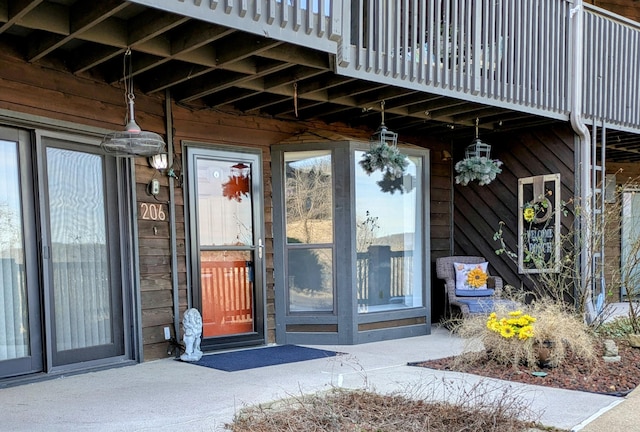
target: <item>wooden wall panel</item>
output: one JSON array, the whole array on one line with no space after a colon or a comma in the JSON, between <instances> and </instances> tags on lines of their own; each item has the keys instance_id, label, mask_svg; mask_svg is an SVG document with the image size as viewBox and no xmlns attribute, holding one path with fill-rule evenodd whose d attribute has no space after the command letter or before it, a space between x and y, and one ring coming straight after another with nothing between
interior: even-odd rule
<instances>
[{"instance_id":1,"label":"wooden wall panel","mask_svg":"<svg viewBox=\"0 0 640 432\"><path fill-rule=\"evenodd\" d=\"M586 0L586 2L615 13L638 22L640 22L640 2L637 0Z\"/></svg>"},{"instance_id":2,"label":"wooden wall panel","mask_svg":"<svg viewBox=\"0 0 640 432\"><path fill-rule=\"evenodd\" d=\"M37 65L25 63L17 53L0 50L0 108L22 113L41 116L56 121L65 121L102 129L106 131L123 129L126 110L123 89L93 80ZM228 113L208 110L194 111L174 104L172 108L174 135L172 146L178 161L181 157L181 144L183 140L257 148L262 151L264 176L263 180L265 209L267 281L267 338L270 343L275 340L273 245L273 226L270 146L311 130L322 136L335 134L367 141L372 131L340 124L329 125L318 122L285 121L233 112ZM138 222L140 296L142 301L143 360L167 357L168 344L164 339L164 327L174 328L169 218L155 221L141 220L140 204L163 204L168 212L169 180L167 176L149 167L145 158L136 158L135 163L135 174L137 205L135 218ZM419 137L401 136L401 141L431 149L431 250L432 261L438 256L448 255L451 251L451 222L452 218L451 161L442 160L442 150L451 151L450 145ZM177 232L178 303L181 315L187 307L187 262L184 193L176 180L175 201ZM136 119L143 129L152 131L166 137L165 103L163 94L153 95L136 94ZM159 179L161 187L160 194L154 197L147 193L147 185L152 178ZM181 173L181 166L176 164L177 175Z\"/></svg>"},{"instance_id":3,"label":"wooden wall panel","mask_svg":"<svg viewBox=\"0 0 640 432\"><path fill-rule=\"evenodd\" d=\"M575 176L574 157L574 135L569 126L563 125L508 134L492 135L491 139L492 151L491 157L503 160L502 172L491 185L479 186L474 182L466 186L456 185L454 197L454 223L455 255L482 255L489 261L492 272L503 277L504 282L518 288L522 284L531 287L527 277L518 273L516 264L505 255L496 255L495 250L499 248L499 243L493 240L493 236L500 226L500 222L504 222L504 237L511 249L517 251L517 230L519 214L517 196L519 178L539 175L561 173L561 198L566 201L574 195ZM457 160L462 158L462 147L459 151ZM563 225L567 225L567 220L563 217Z\"/></svg>"},{"instance_id":4,"label":"wooden wall panel","mask_svg":"<svg viewBox=\"0 0 640 432\"><path fill-rule=\"evenodd\" d=\"M113 130L124 130L124 120L127 110L123 89L86 78L24 62L20 55L0 49L0 108L12 110L28 114ZM136 94L136 119L142 128L164 135L165 129L163 101L161 97Z\"/></svg>"}]
</instances>

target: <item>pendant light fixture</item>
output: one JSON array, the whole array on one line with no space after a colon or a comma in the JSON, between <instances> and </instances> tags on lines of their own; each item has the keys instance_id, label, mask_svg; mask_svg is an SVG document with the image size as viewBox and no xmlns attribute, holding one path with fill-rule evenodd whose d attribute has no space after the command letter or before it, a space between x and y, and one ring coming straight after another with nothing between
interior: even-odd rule
<instances>
[{"instance_id":1,"label":"pendant light fixture","mask_svg":"<svg viewBox=\"0 0 640 432\"><path fill-rule=\"evenodd\" d=\"M384 100L380 102L381 108L381 123L377 130L370 138L370 142L371 146L377 146L375 145L385 144L389 146L397 146L398 134L387 129L384 120L384 110L385 102Z\"/></svg>"},{"instance_id":2,"label":"pendant light fixture","mask_svg":"<svg viewBox=\"0 0 640 432\"><path fill-rule=\"evenodd\" d=\"M476 118L475 125L475 138L469 146L465 150L465 158L480 157L490 158L491 145L485 143L480 140L478 135L479 125L479 118Z\"/></svg>"},{"instance_id":3,"label":"pendant light fixture","mask_svg":"<svg viewBox=\"0 0 640 432\"><path fill-rule=\"evenodd\" d=\"M125 97L128 108L127 117L127 122L123 131L117 131L106 134L101 143L101 147L105 153L121 157L127 157L140 156L149 157L164 153L165 143L162 137L156 133L142 130L135 120L134 96L131 65L131 51L129 47L125 52L123 66L123 79L125 90Z\"/></svg>"}]
</instances>

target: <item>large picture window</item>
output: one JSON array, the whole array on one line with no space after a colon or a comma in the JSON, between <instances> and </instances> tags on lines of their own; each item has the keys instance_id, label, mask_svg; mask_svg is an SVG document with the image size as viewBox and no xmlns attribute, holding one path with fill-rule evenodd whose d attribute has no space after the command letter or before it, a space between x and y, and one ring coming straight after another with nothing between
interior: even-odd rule
<instances>
[{"instance_id":1,"label":"large picture window","mask_svg":"<svg viewBox=\"0 0 640 432\"><path fill-rule=\"evenodd\" d=\"M429 214L428 149L402 147L401 151L409 157L404 176L391 178L378 171L368 174L359 164L369 147L368 143L347 141L276 145L272 147L274 231L275 326L277 343L329 343L352 344L428 333L430 328L430 300Z\"/></svg>"},{"instance_id":2,"label":"large picture window","mask_svg":"<svg viewBox=\"0 0 640 432\"><path fill-rule=\"evenodd\" d=\"M404 176L390 180L379 170L368 175L359 164L364 151L356 151L354 160L356 233L358 312L362 313L422 306L421 264L422 260L422 217L421 186L418 180L422 175L421 158L411 157Z\"/></svg>"}]
</instances>

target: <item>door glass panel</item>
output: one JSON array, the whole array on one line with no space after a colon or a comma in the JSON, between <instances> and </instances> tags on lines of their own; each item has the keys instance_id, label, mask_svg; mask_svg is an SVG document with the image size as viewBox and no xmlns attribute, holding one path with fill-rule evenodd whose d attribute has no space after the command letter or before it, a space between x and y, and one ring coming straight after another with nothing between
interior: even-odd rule
<instances>
[{"instance_id":1,"label":"door glass panel","mask_svg":"<svg viewBox=\"0 0 640 432\"><path fill-rule=\"evenodd\" d=\"M632 296L636 298L640 296L640 190L626 191L622 194L623 203L622 238L622 261L621 272L623 286L622 291L623 296Z\"/></svg>"},{"instance_id":2,"label":"door glass panel","mask_svg":"<svg viewBox=\"0 0 640 432\"><path fill-rule=\"evenodd\" d=\"M253 294L254 276L250 251L204 251L200 253L201 269L201 288L202 302L203 336L208 337L246 333L251 332L254 328Z\"/></svg>"},{"instance_id":3,"label":"door glass panel","mask_svg":"<svg viewBox=\"0 0 640 432\"><path fill-rule=\"evenodd\" d=\"M251 166L243 163L205 159L197 159L197 183L199 230L200 245L205 246L218 246L225 245L229 246L252 245L253 239L252 202L251 197Z\"/></svg>"},{"instance_id":4,"label":"door glass panel","mask_svg":"<svg viewBox=\"0 0 640 432\"><path fill-rule=\"evenodd\" d=\"M321 151L285 152L285 165L286 229L288 243L323 244L333 243L333 193L331 159L331 151L326 149Z\"/></svg>"},{"instance_id":5,"label":"door glass panel","mask_svg":"<svg viewBox=\"0 0 640 432\"><path fill-rule=\"evenodd\" d=\"M422 187L418 181L422 176L421 158L410 157L405 176L398 178L390 178L379 171L368 174L358 165L363 155L363 151L356 151L355 160L356 204L356 225L357 281L359 312L362 313L422 306L422 236Z\"/></svg>"},{"instance_id":6,"label":"door glass panel","mask_svg":"<svg viewBox=\"0 0 640 432\"><path fill-rule=\"evenodd\" d=\"M25 274L25 254L24 247L18 164L18 147L16 142L0 140L0 172L2 172L3 183L0 189L0 242L0 361L30 356L29 341L29 322Z\"/></svg>"},{"instance_id":7,"label":"door glass panel","mask_svg":"<svg viewBox=\"0 0 640 432\"><path fill-rule=\"evenodd\" d=\"M55 336L57 351L61 351L103 345L113 342L112 327L112 311L108 259L104 180L102 156L50 147L46 149L51 241L51 261L53 277Z\"/></svg>"},{"instance_id":8,"label":"door glass panel","mask_svg":"<svg viewBox=\"0 0 640 432\"><path fill-rule=\"evenodd\" d=\"M284 152L286 225L287 255L287 266L288 312L332 312L334 307L333 248L333 182L331 150Z\"/></svg>"},{"instance_id":9,"label":"door glass panel","mask_svg":"<svg viewBox=\"0 0 640 432\"><path fill-rule=\"evenodd\" d=\"M333 312L333 283L332 248L303 248L297 249L291 248L288 252L288 268L287 279L289 294L289 308L291 312Z\"/></svg>"}]
</instances>

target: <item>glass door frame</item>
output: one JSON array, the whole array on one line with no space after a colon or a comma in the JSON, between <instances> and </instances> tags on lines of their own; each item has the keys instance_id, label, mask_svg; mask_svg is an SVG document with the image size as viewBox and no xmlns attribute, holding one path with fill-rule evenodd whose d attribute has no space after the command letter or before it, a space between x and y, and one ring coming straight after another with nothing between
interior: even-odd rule
<instances>
[{"instance_id":1,"label":"glass door frame","mask_svg":"<svg viewBox=\"0 0 640 432\"><path fill-rule=\"evenodd\" d=\"M24 264L25 289L27 300L27 306L30 356L3 361L1 378L36 373L44 370L43 360L44 356L43 335L41 325L41 305L38 244L38 235L35 216L36 200L33 191L35 186L32 161L33 157L32 153L34 137L27 130L0 126L0 141L16 141L17 158L21 216L22 243Z\"/></svg>"},{"instance_id":2,"label":"glass door frame","mask_svg":"<svg viewBox=\"0 0 640 432\"><path fill-rule=\"evenodd\" d=\"M47 183L46 174L46 148L51 147L90 153L102 156L104 190L108 193L105 199L106 223L107 235L110 240L108 253L110 266L109 271L111 279L111 297L120 296L116 307L121 315L121 322L112 329L119 333L116 341L122 345L121 353L109 353L100 348L101 356L88 356L83 354L74 359L72 354L56 354L55 349L55 335L52 274L52 267L48 259L42 258L42 288L43 309L46 317L43 322L44 333L52 336L45 337L46 363L46 372L51 373L66 372L104 366L118 362L134 361L140 359L140 350L135 348L134 342L140 338L139 322L134 311L139 309L138 305L139 301L134 293L136 259L133 252L137 243L133 221L135 196L127 191L132 190L134 184L132 167L133 161L127 158L116 158L105 156L99 148L99 142L96 138L61 132L35 130L36 141L38 181L40 222L40 235L42 246L50 246L48 211ZM48 142L60 142L63 144L50 146Z\"/></svg>"},{"instance_id":3,"label":"glass door frame","mask_svg":"<svg viewBox=\"0 0 640 432\"><path fill-rule=\"evenodd\" d=\"M205 351L264 344L266 335L266 287L264 211L264 203L262 151L251 148L239 147L220 144L209 144L198 142L182 141L185 174L184 200L188 210L187 227L188 271L188 285L190 289L188 293L188 308L195 307L201 312L202 308L200 275L201 271L196 183L197 179L196 158L202 158L235 162L250 163L252 167L251 176L252 219L254 244L240 248L244 250L250 250L253 256L253 277L254 331L237 335L227 335L203 338L201 348ZM228 247L229 251L235 247Z\"/></svg>"},{"instance_id":4,"label":"glass door frame","mask_svg":"<svg viewBox=\"0 0 640 432\"><path fill-rule=\"evenodd\" d=\"M640 239L636 238L632 238L632 236L640 236L640 227L638 224L640 217L633 213L634 204L636 200L640 201L640 188L636 187L629 187L622 190L621 197L622 202L620 240L620 258L622 278L620 297L623 301L627 301L630 296L626 285L631 284L637 285L640 284L640 270L633 265L637 262L637 258L628 256L634 252L638 253L637 249L637 245ZM638 297L638 289L632 289L631 294ZM629 277L631 281L626 280Z\"/></svg>"}]
</instances>

